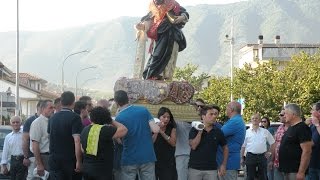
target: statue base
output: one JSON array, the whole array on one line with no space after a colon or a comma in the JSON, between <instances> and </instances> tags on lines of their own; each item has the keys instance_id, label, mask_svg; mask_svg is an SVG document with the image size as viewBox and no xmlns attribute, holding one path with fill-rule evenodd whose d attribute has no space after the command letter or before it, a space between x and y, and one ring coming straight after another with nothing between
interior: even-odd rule
<instances>
[{"instance_id":1,"label":"statue base","mask_svg":"<svg viewBox=\"0 0 320 180\"><path fill-rule=\"evenodd\" d=\"M154 117L157 117L158 110L162 107L166 107L170 109L175 119L175 120L186 121L192 121L200 119L194 106L190 105L190 101L194 94L194 89L192 85L186 82L179 82L175 81L171 82L152 80L130 79L126 78L122 78L117 80L114 87L114 91L123 90L128 93L129 101L130 104L138 105L146 107L150 111ZM116 107L112 107L111 111L114 116L116 112Z\"/></svg>"}]
</instances>

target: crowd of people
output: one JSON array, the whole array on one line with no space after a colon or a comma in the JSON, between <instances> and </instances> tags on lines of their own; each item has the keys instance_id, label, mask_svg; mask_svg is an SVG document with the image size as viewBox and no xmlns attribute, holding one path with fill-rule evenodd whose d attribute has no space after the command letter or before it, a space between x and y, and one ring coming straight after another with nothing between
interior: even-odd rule
<instances>
[{"instance_id":1,"label":"crowd of people","mask_svg":"<svg viewBox=\"0 0 320 180\"><path fill-rule=\"evenodd\" d=\"M77 102L73 93L69 91L63 93L55 101L47 100L40 100L37 105L37 113L26 120L22 128L22 122L20 116L14 116L9 120L13 131L5 137L4 147L1 162L3 174L9 174L9 162L11 179L19 179L88 180L173 180L235 180L238 176L238 171L242 166L246 166L246 179L251 180L255 179L264 180L306 179L315 180L320 178L320 140L319 136L320 102L313 104L311 109L312 119L309 126L301 120L302 111L297 104L287 104L279 114L280 125L276 131L270 128L270 121L268 117L261 117L259 113L252 114L251 125L247 130L241 115L241 104L232 100L226 107L226 114L229 118L223 125L217 121L220 113L220 107L216 105L208 105L201 99L197 99L193 104L200 117L195 120L202 124L201 128L197 127L192 123L176 120L170 109L162 106L154 118L146 107L129 104L127 92L121 90L115 92L113 101L118 107L116 117L112 117L109 109L112 102L102 99L94 107L90 97L84 95Z\"/></svg>"}]
</instances>

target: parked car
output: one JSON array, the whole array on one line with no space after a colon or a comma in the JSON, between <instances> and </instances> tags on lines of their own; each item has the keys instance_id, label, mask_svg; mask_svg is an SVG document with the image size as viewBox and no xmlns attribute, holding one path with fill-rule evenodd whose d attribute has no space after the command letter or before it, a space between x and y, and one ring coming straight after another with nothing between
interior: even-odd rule
<instances>
[{"instance_id":1,"label":"parked car","mask_svg":"<svg viewBox=\"0 0 320 180\"><path fill-rule=\"evenodd\" d=\"M4 144L4 142L6 135L8 135L11 131L12 133L12 127L10 126L0 126L0 161L1 161ZM3 175L2 169L1 168L0 179L10 179L10 176L7 176ZM8 167L10 167L9 165Z\"/></svg>"}]
</instances>

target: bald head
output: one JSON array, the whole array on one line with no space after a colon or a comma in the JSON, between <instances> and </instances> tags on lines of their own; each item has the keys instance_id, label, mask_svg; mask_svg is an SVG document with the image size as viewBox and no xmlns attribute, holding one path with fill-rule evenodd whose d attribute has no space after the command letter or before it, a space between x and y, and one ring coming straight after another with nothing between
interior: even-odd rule
<instances>
[{"instance_id":1,"label":"bald head","mask_svg":"<svg viewBox=\"0 0 320 180\"><path fill-rule=\"evenodd\" d=\"M233 101L231 102L227 105L227 107L226 111L228 117L230 118L234 116L234 115L241 114L241 104L239 102Z\"/></svg>"},{"instance_id":2,"label":"bald head","mask_svg":"<svg viewBox=\"0 0 320 180\"><path fill-rule=\"evenodd\" d=\"M97 106L102 107L108 109L110 105L109 101L105 99L102 99L97 102Z\"/></svg>"},{"instance_id":3,"label":"bald head","mask_svg":"<svg viewBox=\"0 0 320 180\"><path fill-rule=\"evenodd\" d=\"M18 116L12 116L10 119L10 123L14 132L18 132L20 130L21 122L21 118Z\"/></svg>"},{"instance_id":4,"label":"bald head","mask_svg":"<svg viewBox=\"0 0 320 180\"><path fill-rule=\"evenodd\" d=\"M232 109L238 113L239 115L241 112L241 104L239 102L233 101L229 103L231 109Z\"/></svg>"}]
</instances>

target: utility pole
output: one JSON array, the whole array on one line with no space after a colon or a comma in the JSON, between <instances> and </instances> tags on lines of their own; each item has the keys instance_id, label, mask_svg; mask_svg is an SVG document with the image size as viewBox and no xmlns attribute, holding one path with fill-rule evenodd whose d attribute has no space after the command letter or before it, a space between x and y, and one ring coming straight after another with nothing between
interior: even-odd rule
<instances>
[{"instance_id":1,"label":"utility pole","mask_svg":"<svg viewBox=\"0 0 320 180\"><path fill-rule=\"evenodd\" d=\"M225 36L226 38L225 42L229 42L230 44L230 101L233 101L233 53L234 43L233 26L234 26L233 22L234 20L232 16L231 23L231 27L230 38L228 34Z\"/></svg>"}]
</instances>

